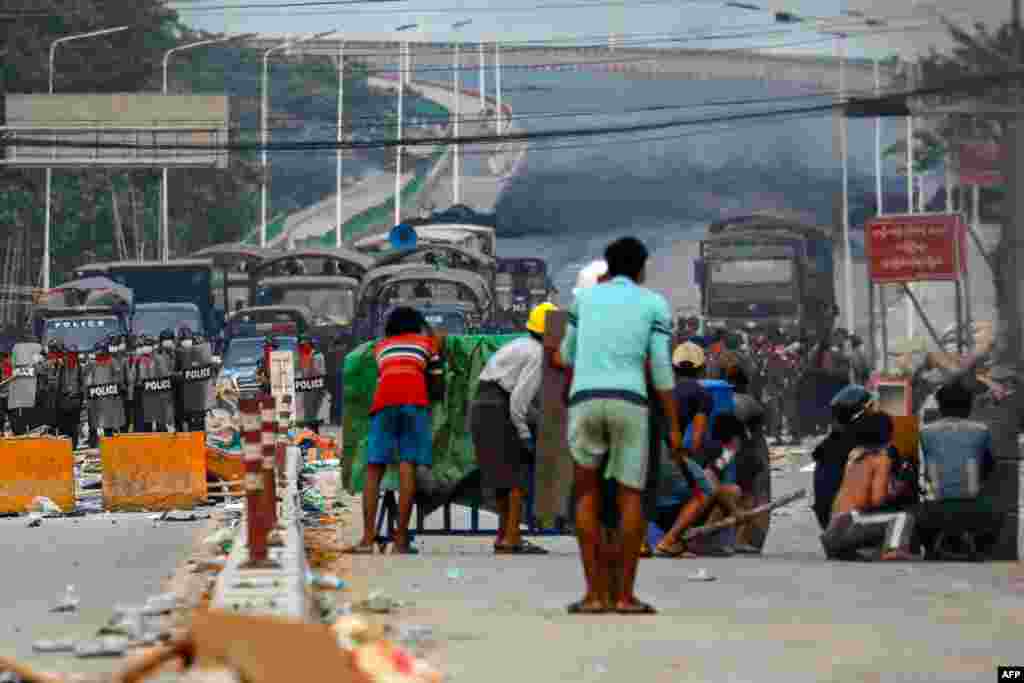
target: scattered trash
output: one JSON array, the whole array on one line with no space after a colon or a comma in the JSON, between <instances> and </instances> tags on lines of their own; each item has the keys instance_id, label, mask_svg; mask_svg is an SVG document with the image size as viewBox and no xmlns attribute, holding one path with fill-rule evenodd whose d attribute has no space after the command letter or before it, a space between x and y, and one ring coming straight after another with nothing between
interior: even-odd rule
<instances>
[{"instance_id":1,"label":"scattered trash","mask_svg":"<svg viewBox=\"0 0 1024 683\"><path fill-rule=\"evenodd\" d=\"M803 467L800 471L805 473L810 472L814 472L816 468L816 464L815 462L811 462L811 463Z\"/></svg>"},{"instance_id":2,"label":"scattered trash","mask_svg":"<svg viewBox=\"0 0 1024 683\"><path fill-rule=\"evenodd\" d=\"M436 643L435 633L433 627L422 625L414 625L404 624L399 626L395 634L395 638L398 643L407 648L414 651L421 652Z\"/></svg>"},{"instance_id":3,"label":"scattered trash","mask_svg":"<svg viewBox=\"0 0 1024 683\"><path fill-rule=\"evenodd\" d=\"M75 641L72 639L62 639L60 640L42 640L34 642L32 647L34 652L39 653L67 653L74 652L75 648Z\"/></svg>"},{"instance_id":4,"label":"scattered trash","mask_svg":"<svg viewBox=\"0 0 1024 683\"><path fill-rule=\"evenodd\" d=\"M338 577L330 574L322 574L315 572L309 572L307 575L307 583L315 588L337 590L341 590L347 587L346 582Z\"/></svg>"},{"instance_id":5,"label":"scattered trash","mask_svg":"<svg viewBox=\"0 0 1024 683\"><path fill-rule=\"evenodd\" d=\"M177 609L180 603L177 595L168 593L149 597L147 600L142 612L143 616L156 616L170 613Z\"/></svg>"},{"instance_id":6,"label":"scattered trash","mask_svg":"<svg viewBox=\"0 0 1024 683\"><path fill-rule=\"evenodd\" d=\"M457 568L449 568L447 571L447 578L450 580L458 580L464 578L464 573L461 569Z\"/></svg>"},{"instance_id":7,"label":"scattered trash","mask_svg":"<svg viewBox=\"0 0 1024 683\"><path fill-rule=\"evenodd\" d=\"M41 527L43 522L43 516L36 514L32 514L29 518L27 525L28 528L34 528Z\"/></svg>"},{"instance_id":8,"label":"scattered trash","mask_svg":"<svg viewBox=\"0 0 1024 683\"><path fill-rule=\"evenodd\" d=\"M145 621L142 607L136 607L116 606L114 615L108 623L98 631L97 636L119 636L134 640L142 639L145 629Z\"/></svg>"},{"instance_id":9,"label":"scattered trash","mask_svg":"<svg viewBox=\"0 0 1024 683\"><path fill-rule=\"evenodd\" d=\"M76 611L80 603L80 599L74 585L68 585L64 594L56 606L51 609L51 612L57 613L72 612Z\"/></svg>"},{"instance_id":10,"label":"scattered trash","mask_svg":"<svg viewBox=\"0 0 1024 683\"><path fill-rule=\"evenodd\" d=\"M325 512L327 508L327 503L326 499L320 491L314 486L303 491L301 495L301 502L303 511L308 512L320 513L321 514Z\"/></svg>"},{"instance_id":11,"label":"scattered trash","mask_svg":"<svg viewBox=\"0 0 1024 683\"><path fill-rule=\"evenodd\" d=\"M45 516L64 514L61 508L49 498L40 496L33 499L28 507L29 513L37 513Z\"/></svg>"},{"instance_id":12,"label":"scattered trash","mask_svg":"<svg viewBox=\"0 0 1024 683\"><path fill-rule=\"evenodd\" d=\"M687 577L689 581L698 582L708 582L715 581L716 577L710 574L710 572L705 568L701 568Z\"/></svg>"},{"instance_id":13,"label":"scattered trash","mask_svg":"<svg viewBox=\"0 0 1024 683\"><path fill-rule=\"evenodd\" d=\"M92 490L98 490L102 489L102 476L98 475L88 475L80 478L78 482L78 488L81 490L91 491Z\"/></svg>"},{"instance_id":14,"label":"scattered trash","mask_svg":"<svg viewBox=\"0 0 1024 683\"><path fill-rule=\"evenodd\" d=\"M226 503L223 507L224 512L238 513L242 513L245 508L245 504L241 502L234 502L230 503Z\"/></svg>"},{"instance_id":15,"label":"scattered trash","mask_svg":"<svg viewBox=\"0 0 1024 683\"><path fill-rule=\"evenodd\" d=\"M86 641L81 641L76 644L74 651L76 657L81 658L114 657L119 657L123 656L128 648L130 643L127 638L116 636L110 636Z\"/></svg>"},{"instance_id":16,"label":"scattered trash","mask_svg":"<svg viewBox=\"0 0 1024 683\"><path fill-rule=\"evenodd\" d=\"M384 614L390 613L394 610L402 607L404 604L394 600L385 594L379 591L375 591L365 600L358 605L359 609L375 613Z\"/></svg>"},{"instance_id":17,"label":"scattered trash","mask_svg":"<svg viewBox=\"0 0 1024 683\"><path fill-rule=\"evenodd\" d=\"M211 518L210 513L197 513L189 511L177 510L171 510L158 514L152 515L148 518L155 521L174 522L185 522L207 520Z\"/></svg>"}]
</instances>

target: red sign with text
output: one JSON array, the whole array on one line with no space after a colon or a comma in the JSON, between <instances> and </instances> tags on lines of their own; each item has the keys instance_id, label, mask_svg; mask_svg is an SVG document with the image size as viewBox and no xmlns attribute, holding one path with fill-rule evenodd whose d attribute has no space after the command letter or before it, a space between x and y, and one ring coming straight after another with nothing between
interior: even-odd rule
<instances>
[{"instance_id":1,"label":"red sign with text","mask_svg":"<svg viewBox=\"0 0 1024 683\"><path fill-rule=\"evenodd\" d=\"M875 283L902 283L922 281L953 281L966 272L966 229L960 217L954 214L885 215L867 222L865 239L871 280Z\"/></svg>"}]
</instances>

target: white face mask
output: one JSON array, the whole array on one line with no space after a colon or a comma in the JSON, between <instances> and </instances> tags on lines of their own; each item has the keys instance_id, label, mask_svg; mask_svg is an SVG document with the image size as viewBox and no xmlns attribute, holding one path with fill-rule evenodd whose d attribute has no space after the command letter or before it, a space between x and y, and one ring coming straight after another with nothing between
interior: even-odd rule
<instances>
[{"instance_id":1,"label":"white face mask","mask_svg":"<svg viewBox=\"0 0 1024 683\"><path fill-rule=\"evenodd\" d=\"M154 351L152 346L142 346L137 352L141 355L145 355L150 354Z\"/></svg>"},{"instance_id":2,"label":"white face mask","mask_svg":"<svg viewBox=\"0 0 1024 683\"><path fill-rule=\"evenodd\" d=\"M162 342L162 347L166 349L170 349L174 347L174 343L173 340L166 340Z\"/></svg>"},{"instance_id":3,"label":"white face mask","mask_svg":"<svg viewBox=\"0 0 1024 683\"><path fill-rule=\"evenodd\" d=\"M186 340L182 340L181 344L182 348L192 348L194 342L190 339L184 339Z\"/></svg>"}]
</instances>

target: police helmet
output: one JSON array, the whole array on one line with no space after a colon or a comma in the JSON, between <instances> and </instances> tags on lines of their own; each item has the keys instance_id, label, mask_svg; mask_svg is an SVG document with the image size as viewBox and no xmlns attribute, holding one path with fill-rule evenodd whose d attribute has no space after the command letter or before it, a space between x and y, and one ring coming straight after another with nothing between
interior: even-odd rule
<instances>
[{"instance_id":1,"label":"police helmet","mask_svg":"<svg viewBox=\"0 0 1024 683\"><path fill-rule=\"evenodd\" d=\"M160 333L159 338L160 342L167 341L174 341L175 335L173 329L165 329Z\"/></svg>"},{"instance_id":2,"label":"police helmet","mask_svg":"<svg viewBox=\"0 0 1024 683\"><path fill-rule=\"evenodd\" d=\"M836 394L830 403L834 422L841 427L849 426L858 420L866 414L870 405L874 400L874 395L861 385L849 385Z\"/></svg>"}]
</instances>

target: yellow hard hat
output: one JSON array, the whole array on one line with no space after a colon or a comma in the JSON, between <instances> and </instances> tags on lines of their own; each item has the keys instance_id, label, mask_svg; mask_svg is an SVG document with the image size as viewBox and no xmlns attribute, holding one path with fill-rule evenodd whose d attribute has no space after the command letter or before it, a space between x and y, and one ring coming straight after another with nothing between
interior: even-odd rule
<instances>
[{"instance_id":1,"label":"yellow hard hat","mask_svg":"<svg viewBox=\"0 0 1024 683\"><path fill-rule=\"evenodd\" d=\"M549 311L557 310L557 308L553 303L546 302L540 304L533 308L528 317L526 325L527 330L536 334L543 335L546 329L546 318Z\"/></svg>"}]
</instances>

